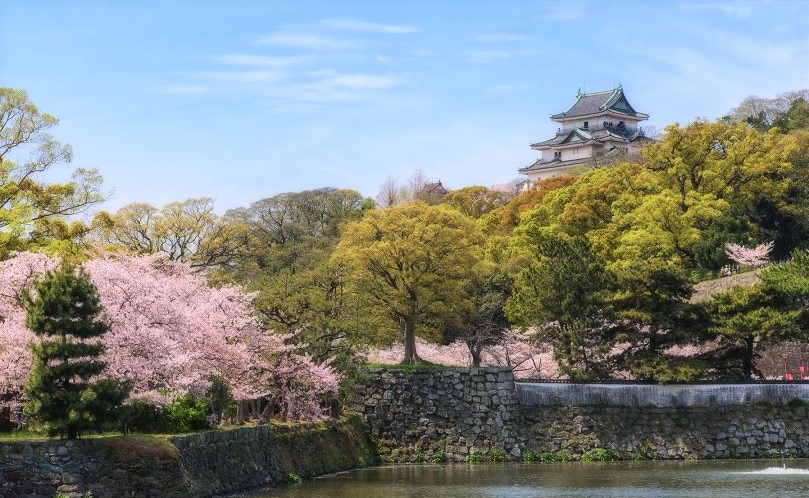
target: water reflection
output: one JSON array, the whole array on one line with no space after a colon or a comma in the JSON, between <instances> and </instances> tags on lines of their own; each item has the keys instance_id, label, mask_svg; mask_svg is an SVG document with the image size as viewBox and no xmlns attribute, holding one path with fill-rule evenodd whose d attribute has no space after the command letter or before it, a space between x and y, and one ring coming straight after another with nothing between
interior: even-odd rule
<instances>
[{"instance_id":1,"label":"water reflection","mask_svg":"<svg viewBox=\"0 0 809 498\"><path fill-rule=\"evenodd\" d=\"M291 497L409 497L491 498L512 497L591 497L596 496L637 498L670 497L759 497L763 496L800 497L809 496L809 460L771 460L751 461L742 461L580 463L542 464L407 465L391 466L359 470L308 481L298 485L251 494L250 498Z\"/></svg>"}]
</instances>

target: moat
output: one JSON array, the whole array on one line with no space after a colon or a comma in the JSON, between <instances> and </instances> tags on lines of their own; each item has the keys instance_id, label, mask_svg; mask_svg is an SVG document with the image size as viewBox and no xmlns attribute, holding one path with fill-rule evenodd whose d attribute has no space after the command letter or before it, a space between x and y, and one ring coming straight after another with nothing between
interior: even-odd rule
<instances>
[{"instance_id":1,"label":"moat","mask_svg":"<svg viewBox=\"0 0 809 498\"><path fill-rule=\"evenodd\" d=\"M361 498L382 496L490 498L551 496L556 497L590 497L594 496L631 498L678 497L732 497L736 498L769 496L790 497L809 496L809 460L805 459L770 460L657 461L593 463L572 462L551 464L527 463L428 465L400 465L379 467L345 472L292 485L247 495L252 498L341 497Z\"/></svg>"}]
</instances>

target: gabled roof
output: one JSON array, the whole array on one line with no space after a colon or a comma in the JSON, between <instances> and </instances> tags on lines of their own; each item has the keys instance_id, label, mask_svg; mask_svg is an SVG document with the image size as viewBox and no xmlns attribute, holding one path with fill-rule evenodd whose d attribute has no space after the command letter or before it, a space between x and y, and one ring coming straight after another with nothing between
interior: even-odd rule
<instances>
[{"instance_id":1,"label":"gabled roof","mask_svg":"<svg viewBox=\"0 0 809 498\"><path fill-rule=\"evenodd\" d=\"M619 133L614 130L608 129L600 129L592 131L577 127L573 127L566 133L558 134L553 138L542 142L531 144L531 148L536 149L552 147L558 147L583 144L590 142L602 143L606 140L610 140L625 142L631 142L636 140L645 138L643 134L639 131L635 130L624 133Z\"/></svg>"},{"instance_id":2,"label":"gabled roof","mask_svg":"<svg viewBox=\"0 0 809 498\"><path fill-rule=\"evenodd\" d=\"M620 85L612 90L590 93L578 93L577 99L574 103L567 111L552 115L551 118L555 120L573 118L581 116L595 115L609 111L619 114L644 119L648 118L648 115L635 111L629 103L625 95Z\"/></svg>"}]
</instances>

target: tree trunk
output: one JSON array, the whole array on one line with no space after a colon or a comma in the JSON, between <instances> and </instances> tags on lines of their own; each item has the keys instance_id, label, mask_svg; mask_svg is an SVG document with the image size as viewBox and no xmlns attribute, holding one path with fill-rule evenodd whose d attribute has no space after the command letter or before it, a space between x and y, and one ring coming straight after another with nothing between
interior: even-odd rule
<instances>
[{"instance_id":1,"label":"tree trunk","mask_svg":"<svg viewBox=\"0 0 809 498\"><path fill-rule=\"evenodd\" d=\"M478 343L468 348L470 352L472 363L471 367L480 367L481 363L481 359L482 347Z\"/></svg>"},{"instance_id":2,"label":"tree trunk","mask_svg":"<svg viewBox=\"0 0 809 498\"><path fill-rule=\"evenodd\" d=\"M404 347L405 351L404 358L402 362L404 364L415 364L421 361L416 352L415 333L415 319L409 318L404 321Z\"/></svg>"},{"instance_id":3,"label":"tree trunk","mask_svg":"<svg viewBox=\"0 0 809 498\"><path fill-rule=\"evenodd\" d=\"M752 379L753 370L754 350L754 337L749 337L745 339L745 351L743 363L743 367L745 379L750 380Z\"/></svg>"}]
</instances>

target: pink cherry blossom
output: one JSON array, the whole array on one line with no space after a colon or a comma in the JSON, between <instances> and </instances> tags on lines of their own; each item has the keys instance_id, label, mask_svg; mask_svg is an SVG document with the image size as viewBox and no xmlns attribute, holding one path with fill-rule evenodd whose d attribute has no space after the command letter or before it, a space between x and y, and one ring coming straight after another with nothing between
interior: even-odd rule
<instances>
[{"instance_id":1,"label":"pink cherry blossom","mask_svg":"<svg viewBox=\"0 0 809 498\"><path fill-rule=\"evenodd\" d=\"M194 271L186 264L170 261L159 255L137 256L117 255L101 257L85 263L83 267L96 287L104 310L101 317L111 328L104 338L106 348L103 359L108 364L107 375L132 384L131 397L144 399L157 404L164 404L189 391L200 396L209 388L211 376L218 376L227 382L236 399L268 398L278 408L283 418L317 418L322 415L320 400L337 389L337 378L328 365L316 365L310 358L300 355L279 336L262 330L252 310L252 296L235 286L209 287L201 273ZM58 261L39 254L19 253L0 263L0 316L5 317L0 329L0 393L19 393L32 365L27 344L36 337L24 327L25 317L21 299L22 292L38 276L58 265Z\"/></svg>"},{"instance_id":2,"label":"pink cherry blossom","mask_svg":"<svg viewBox=\"0 0 809 498\"><path fill-rule=\"evenodd\" d=\"M767 243L759 245L753 248L748 248L738 244L732 243L727 243L725 247L725 251L729 259L742 266L751 266L755 268L759 268L765 266L769 260L769 255L775 243L772 241Z\"/></svg>"}]
</instances>

